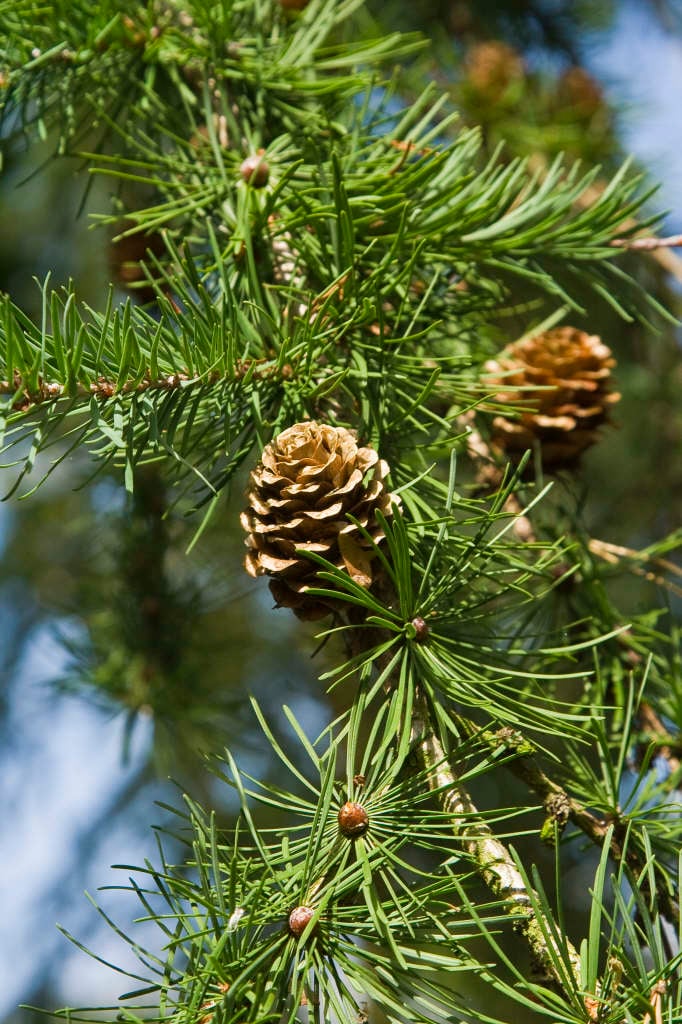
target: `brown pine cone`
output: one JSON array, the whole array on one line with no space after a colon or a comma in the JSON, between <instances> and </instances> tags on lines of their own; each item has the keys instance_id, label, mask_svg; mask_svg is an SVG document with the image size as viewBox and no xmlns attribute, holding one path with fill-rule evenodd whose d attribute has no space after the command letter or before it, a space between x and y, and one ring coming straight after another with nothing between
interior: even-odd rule
<instances>
[{"instance_id":1,"label":"brown pine cone","mask_svg":"<svg viewBox=\"0 0 682 1024\"><path fill-rule=\"evenodd\" d=\"M572 327L560 327L513 343L498 359L485 364L490 377L485 379L486 386L500 388L496 398L524 410L514 419L497 415L492 422L491 440L492 446L514 461L527 449L539 446L544 467L555 469L571 465L598 437L598 427L606 421L611 407L621 397L610 389L610 372L615 363L610 350L598 337ZM516 390L542 386L542 391Z\"/></svg>"},{"instance_id":2,"label":"brown pine cone","mask_svg":"<svg viewBox=\"0 0 682 1024\"><path fill-rule=\"evenodd\" d=\"M125 235L110 243L108 256L111 277L120 288L130 292L139 303L147 305L156 301L156 293L145 272L145 268L150 272L153 278L158 279L159 275L151 257L155 257L161 262L168 254L162 235L157 231L151 231ZM135 222L128 220L121 225L123 230L133 227Z\"/></svg>"},{"instance_id":3,"label":"brown pine cone","mask_svg":"<svg viewBox=\"0 0 682 1024\"><path fill-rule=\"evenodd\" d=\"M278 605L292 608L300 619L322 618L333 610L333 604L306 595L307 588L316 584L317 564L297 554L297 550L315 552L347 572L355 582L368 589L374 577L372 562L374 555L371 545L347 515L351 514L377 543L384 538L375 516L378 509L387 517L392 514L391 503L398 500L386 488L387 465L373 448L359 447L353 431L311 421L297 424L283 431L264 448L261 461L251 475L247 510L241 514L241 524L248 533L245 566L250 576L271 575L270 588Z\"/></svg>"},{"instance_id":4,"label":"brown pine cone","mask_svg":"<svg viewBox=\"0 0 682 1024\"><path fill-rule=\"evenodd\" d=\"M469 85L489 101L495 101L501 97L513 83L523 78L525 73L524 61L520 54L506 43L494 40L475 43L468 51L465 58L466 79Z\"/></svg>"},{"instance_id":5,"label":"brown pine cone","mask_svg":"<svg viewBox=\"0 0 682 1024\"><path fill-rule=\"evenodd\" d=\"M567 106L577 108L579 114L584 117L590 117L603 106L604 102L603 92L598 82L581 66L573 66L564 71L559 80L558 87L558 93L560 101Z\"/></svg>"}]
</instances>

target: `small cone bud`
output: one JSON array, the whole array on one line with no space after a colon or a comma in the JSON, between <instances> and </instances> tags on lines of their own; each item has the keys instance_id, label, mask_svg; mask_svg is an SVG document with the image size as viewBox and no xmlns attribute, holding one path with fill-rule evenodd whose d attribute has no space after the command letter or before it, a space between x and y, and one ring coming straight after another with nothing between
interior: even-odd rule
<instances>
[{"instance_id":1,"label":"small cone bud","mask_svg":"<svg viewBox=\"0 0 682 1024\"><path fill-rule=\"evenodd\" d=\"M354 838L365 833L369 826L369 817L364 807L359 803L348 801L341 808L338 814L339 828L343 835L349 838Z\"/></svg>"},{"instance_id":2,"label":"small cone bud","mask_svg":"<svg viewBox=\"0 0 682 1024\"><path fill-rule=\"evenodd\" d=\"M304 905L300 905L293 909L289 916L288 924L289 930L296 938L300 937L311 920L314 914L314 908Z\"/></svg>"},{"instance_id":3,"label":"small cone bud","mask_svg":"<svg viewBox=\"0 0 682 1024\"><path fill-rule=\"evenodd\" d=\"M526 449L538 446L544 467L556 469L575 463L581 453L598 439L598 428L607 420L611 405L621 397L610 390L610 373L615 363L610 350L598 337L572 327L560 327L513 343L499 358L485 365L489 374L485 385L498 389L497 398L522 409L517 418L498 416L494 418L491 433L491 445L512 460L518 460Z\"/></svg>"},{"instance_id":4,"label":"small cone bud","mask_svg":"<svg viewBox=\"0 0 682 1024\"><path fill-rule=\"evenodd\" d=\"M584 117L591 116L604 105L604 98L602 90L598 82L583 68L578 65L567 69L561 76L559 80L558 90L560 100L568 106L576 108L578 113Z\"/></svg>"},{"instance_id":5,"label":"small cone bud","mask_svg":"<svg viewBox=\"0 0 682 1024\"><path fill-rule=\"evenodd\" d=\"M262 156L254 155L246 158L242 163L240 169L240 174L243 180L255 188L262 188L267 184L269 177L269 165Z\"/></svg>"},{"instance_id":6,"label":"small cone bud","mask_svg":"<svg viewBox=\"0 0 682 1024\"><path fill-rule=\"evenodd\" d=\"M424 643L428 637L430 630L428 624L421 616L417 616L410 622L415 631L415 641L418 643Z\"/></svg>"}]
</instances>

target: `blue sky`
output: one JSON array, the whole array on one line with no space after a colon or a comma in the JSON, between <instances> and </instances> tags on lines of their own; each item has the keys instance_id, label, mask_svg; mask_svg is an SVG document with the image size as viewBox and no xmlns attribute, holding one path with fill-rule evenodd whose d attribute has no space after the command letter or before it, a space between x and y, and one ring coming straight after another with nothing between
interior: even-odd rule
<instances>
[{"instance_id":1,"label":"blue sky","mask_svg":"<svg viewBox=\"0 0 682 1024\"><path fill-rule=\"evenodd\" d=\"M682 38L666 33L652 17L649 5L635 0L622 5L617 21L608 37L587 48L587 63L597 77L606 83L608 98L622 110L620 121L624 148L639 158L649 169L652 181L660 182L661 188L655 199L656 208L670 211L665 228L671 233L682 231Z\"/></svg>"}]
</instances>

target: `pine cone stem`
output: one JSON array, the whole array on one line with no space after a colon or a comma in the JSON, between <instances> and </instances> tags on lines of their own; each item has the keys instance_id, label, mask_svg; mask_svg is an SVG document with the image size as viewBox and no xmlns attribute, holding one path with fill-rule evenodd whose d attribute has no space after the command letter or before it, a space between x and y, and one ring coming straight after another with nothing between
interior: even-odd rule
<instances>
[{"instance_id":1,"label":"pine cone stem","mask_svg":"<svg viewBox=\"0 0 682 1024\"><path fill-rule=\"evenodd\" d=\"M476 429L472 429L469 434L467 440L469 451L476 463L476 479L484 493L492 493L501 486L504 474L502 467L493 460L493 455L487 443ZM517 496L512 493L506 499L503 507L504 511L514 516L513 532L523 543L533 543L537 540L531 520L524 513Z\"/></svg>"}]
</instances>

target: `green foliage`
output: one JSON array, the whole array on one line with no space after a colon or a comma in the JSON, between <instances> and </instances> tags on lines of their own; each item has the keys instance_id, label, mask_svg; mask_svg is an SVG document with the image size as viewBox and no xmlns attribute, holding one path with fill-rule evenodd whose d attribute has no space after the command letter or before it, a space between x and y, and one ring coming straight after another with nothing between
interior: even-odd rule
<instances>
[{"instance_id":1,"label":"green foliage","mask_svg":"<svg viewBox=\"0 0 682 1024\"><path fill-rule=\"evenodd\" d=\"M158 991L162 1019L171 1012L177 1020L193 1020L202 1010L218 1020L237 1021L246 1011L253 1020L296 1019L303 999L322 1020L333 1014L356 1014L369 998L381 1004L389 1020L404 1020L404 1000L409 998L414 1021L436 1021L449 1005L452 995L437 980L438 971L472 971L477 968L461 949L472 922L447 904L448 882L410 862L407 850L444 848L449 824L447 815L427 809L428 796L419 777L400 780L400 764L384 750L367 748L359 765L368 772L359 783L348 777L340 788L334 777L339 737L327 736L328 748L319 756L294 720L289 716L310 757L312 777L302 774L279 747L261 716L268 740L276 747L285 766L304 787L305 796L258 784L256 793L249 793L229 753L215 766L220 776L240 793L242 816L233 834L221 834L211 817L189 799L172 835L187 847L187 865L178 869L162 858L162 869L136 869L131 885L146 913L165 933L168 955L165 963L146 950L137 950L149 978L131 973L132 979L150 984L125 996L128 1014L136 1016L135 999ZM371 832L352 839L340 834L337 813L345 797L361 798L372 819ZM263 834L253 822L251 795L282 812L283 826ZM302 905L314 911L304 931L296 936L287 924L291 911ZM72 1009L65 1012L70 1020L91 1019Z\"/></svg>"},{"instance_id":2,"label":"green foliage","mask_svg":"<svg viewBox=\"0 0 682 1024\"><path fill-rule=\"evenodd\" d=\"M42 323L38 327L6 299L0 328L2 389L11 397L4 411L6 449L32 438L23 472L31 470L38 454L66 435L70 451L85 444L105 463L112 459L124 464L129 487L136 463L167 454L196 475L191 483L217 494L258 440L308 414L349 421L349 404L362 403L361 425L378 439L407 419L419 433L443 445L452 429L449 421L435 416L430 398L437 379L463 405L476 400L469 366L479 367L489 348L471 349L471 333L478 323L495 317L490 272L510 273L574 306L568 290L545 271L570 248L569 282L586 283L628 317L626 307L656 307L632 285L615 300L608 278L624 279L605 243L610 232L634 207L626 202L634 188L619 175L593 208L572 217L572 203L592 178L563 182L558 164L541 185L527 179L521 166L490 167L474 178L469 135L462 154L457 142L444 168L429 157L417 160L403 191L361 199L370 211L358 218L351 197L352 175L334 158L335 189L317 198L317 211L288 218L284 188L272 194L282 205L282 238L294 260L306 266L318 290L326 268L332 284L312 293L293 268L286 283L267 289L257 267L265 239L256 240L252 226L236 225L241 273L210 235L215 256L200 278L194 264L177 256L177 273L165 272L158 316L130 306L115 309L111 295L104 313L78 310L73 293L56 294L44 286ZM272 216L267 206L259 213L260 231L267 235ZM292 178L291 191L309 207L315 196L296 190ZM417 182L427 171L430 177L422 204ZM391 209L402 211L391 232L385 218ZM452 319L460 317L449 352L438 345L451 340ZM410 390L420 375L423 382L415 400ZM448 193L436 188L441 176L450 183ZM394 166L394 152L382 142L384 152ZM399 271L392 283L389 268L397 261ZM472 182L463 188L464 163ZM428 203L439 210L437 219L429 216ZM42 412L53 408L46 428ZM381 438L391 452L391 438ZM372 232L380 220L380 237Z\"/></svg>"},{"instance_id":3,"label":"green foliage","mask_svg":"<svg viewBox=\"0 0 682 1024\"><path fill-rule=\"evenodd\" d=\"M197 11L189 26L159 25L155 61L114 41L130 20L171 19L173 8L107 15L84 26L76 13L51 6L50 42L40 48L53 56L61 30L78 34L92 64L111 51L144 66L124 73L131 86L164 62L167 32L174 41L173 62L186 68L203 52L202 77L216 82L180 109L154 77L128 115L107 113L108 98L87 82L75 86L46 57L24 61L29 41L15 42L5 57L12 69L5 104L9 121L41 112L32 90L49 88L48 71L80 102L92 103L121 139L115 154L86 153L87 164L157 198L154 204L126 210L131 225L123 234L167 230L168 260L147 272L162 295L159 314L107 304L104 312L78 309L72 292L54 295L44 283L42 324L33 324L6 299L0 326L0 373L10 400L5 411L7 448L30 445L23 472L30 471L39 453L67 436L69 452L86 445L104 466L111 460L124 465L128 487L136 464L158 457L175 459L174 483L185 477L190 507L216 496L254 446L305 414L356 423L353 404L361 402L360 426L391 455L391 426L409 419L418 434L447 446L452 421L435 418L430 396L435 377L460 406L475 401L473 370L495 349L485 336L515 295L580 311L590 291L628 317L654 315L657 303L629 282L608 242L644 199L624 167L594 203L581 210L574 206L596 177L556 162L541 180L521 161L480 163L478 133L463 131L451 143L443 138L454 120L430 88L401 115L388 117L373 100L368 60L402 56L405 43L389 38L367 51L343 48L344 79L330 56L316 68L317 44L358 5L314 4L285 31L251 3ZM255 75L246 40L259 33L251 59L278 75L271 44L311 91L324 125L309 116L308 104L287 84L287 108L301 113L294 125L262 121L278 109L279 88ZM244 154L263 145L271 170L271 183L261 191L246 184L238 171ZM214 55L239 38L239 69L213 66ZM344 103L344 86L360 100L331 111L314 83L325 82L335 105ZM100 74L117 103L126 94L113 74ZM415 405L414 382L423 380Z\"/></svg>"},{"instance_id":4,"label":"green foliage","mask_svg":"<svg viewBox=\"0 0 682 1024\"><path fill-rule=\"evenodd\" d=\"M151 132L150 143L160 142L156 129L159 110L180 132L210 75L238 86L243 112L266 122L273 134L315 116L314 102L323 97L337 110L357 88L352 66L406 53L415 48L415 39L384 38L373 45L346 45L329 39L330 33L349 18L360 5L360 0L348 0L335 7L317 0L301 19L290 20L276 2L235 0L223 4L191 3L179 8L162 0L146 2L110 0L95 7L83 0L41 4L39 12L32 0L1 4L4 43L1 59L9 77L2 114L11 131L25 131L35 127L42 134L57 125L59 152L71 152L94 134L99 149L124 129ZM344 81L345 70L350 64L351 75ZM319 74L310 76L311 65Z\"/></svg>"}]
</instances>

